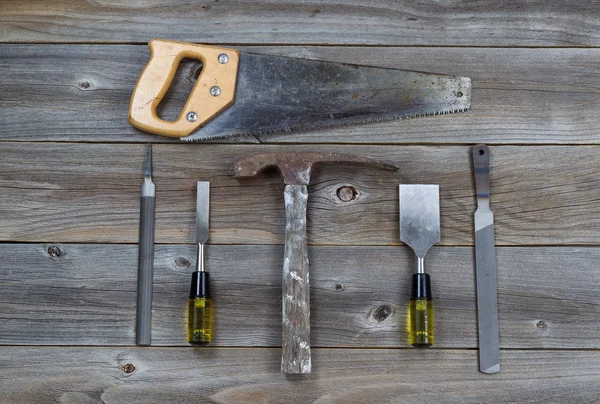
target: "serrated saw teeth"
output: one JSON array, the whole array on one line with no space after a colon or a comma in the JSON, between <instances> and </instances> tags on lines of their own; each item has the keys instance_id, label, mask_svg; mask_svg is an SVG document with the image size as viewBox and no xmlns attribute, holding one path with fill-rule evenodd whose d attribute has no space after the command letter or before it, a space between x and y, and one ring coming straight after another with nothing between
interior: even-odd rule
<instances>
[{"instance_id":1,"label":"serrated saw teeth","mask_svg":"<svg viewBox=\"0 0 600 404\"><path fill-rule=\"evenodd\" d=\"M301 132L306 131L358 125L369 123L393 121L394 120L401 120L416 119L431 116L446 115L469 111L470 107L444 111L437 111L429 113L373 118L348 122L339 122L319 125L298 127L290 127L273 130L254 131L245 133L243 132L225 133L204 138L197 136L192 136L181 138L182 141L190 143L201 143L211 140L215 140L246 136L255 136L268 135L278 133ZM201 132L196 134L201 136Z\"/></svg>"}]
</instances>

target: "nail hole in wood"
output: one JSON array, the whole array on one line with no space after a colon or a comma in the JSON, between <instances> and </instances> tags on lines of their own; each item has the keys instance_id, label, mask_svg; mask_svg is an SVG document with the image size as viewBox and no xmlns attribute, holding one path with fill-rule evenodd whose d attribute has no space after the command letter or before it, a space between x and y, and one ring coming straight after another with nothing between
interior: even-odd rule
<instances>
[{"instance_id":1,"label":"nail hole in wood","mask_svg":"<svg viewBox=\"0 0 600 404\"><path fill-rule=\"evenodd\" d=\"M123 366L123 371L128 374L134 372L135 370L135 366L132 364L127 364Z\"/></svg>"},{"instance_id":2,"label":"nail hole in wood","mask_svg":"<svg viewBox=\"0 0 600 404\"><path fill-rule=\"evenodd\" d=\"M59 247L55 246L50 246L47 251L49 256L54 259L56 259L60 258L62 252L61 251Z\"/></svg>"},{"instance_id":3,"label":"nail hole in wood","mask_svg":"<svg viewBox=\"0 0 600 404\"><path fill-rule=\"evenodd\" d=\"M349 202L356 199L357 193L358 193L355 187L351 186L343 186L337 189L337 195L340 200L344 202Z\"/></svg>"}]
</instances>

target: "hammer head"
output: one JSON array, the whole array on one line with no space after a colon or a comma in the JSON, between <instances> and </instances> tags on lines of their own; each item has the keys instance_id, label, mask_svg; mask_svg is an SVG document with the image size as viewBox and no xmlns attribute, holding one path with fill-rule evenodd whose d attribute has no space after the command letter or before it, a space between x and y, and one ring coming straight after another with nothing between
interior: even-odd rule
<instances>
[{"instance_id":1,"label":"hammer head","mask_svg":"<svg viewBox=\"0 0 600 404\"><path fill-rule=\"evenodd\" d=\"M239 178L246 178L255 176L270 167L277 167L286 185L309 185L311 170L314 164L321 163L331 163L336 162L361 164L391 171L397 171L399 167L379 160L349 154L325 152L276 152L274 153L263 153L245 157L238 157L234 159L234 168L235 176Z\"/></svg>"}]
</instances>

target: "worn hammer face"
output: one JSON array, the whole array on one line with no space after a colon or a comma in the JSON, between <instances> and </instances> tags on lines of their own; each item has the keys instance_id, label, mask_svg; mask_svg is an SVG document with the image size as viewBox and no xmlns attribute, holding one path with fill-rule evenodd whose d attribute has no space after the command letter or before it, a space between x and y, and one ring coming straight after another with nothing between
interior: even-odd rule
<instances>
[{"instance_id":1,"label":"worn hammer face","mask_svg":"<svg viewBox=\"0 0 600 404\"><path fill-rule=\"evenodd\" d=\"M314 164L338 162L347 163L355 163L391 171L397 171L399 167L379 160L359 156L341 153L323 152L276 152L274 153L263 153L245 157L238 157L234 159L234 172L236 177L241 178L252 177L271 167L277 167L286 185L309 185L311 170Z\"/></svg>"}]
</instances>

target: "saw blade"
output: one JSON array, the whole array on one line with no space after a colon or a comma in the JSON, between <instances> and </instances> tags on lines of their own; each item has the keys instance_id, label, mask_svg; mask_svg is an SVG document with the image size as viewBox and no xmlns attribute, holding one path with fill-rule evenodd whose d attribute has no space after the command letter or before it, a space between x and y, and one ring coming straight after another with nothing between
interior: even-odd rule
<instances>
[{"instance_id":1,"label":"saw blade","mask_svg":"<svg viewBox=\"0 0 600 404\"><path fill-rule=\"evenodd\" d=\"M236 88L235 100L233 104L194 133L180 139L186 141L199 141L243 135L253 135L365 123L379 121L463 112L471 107L471 78L386 68L352 65L276 56L247 53L241 53Z\"/></svg>"}]
</instances>

